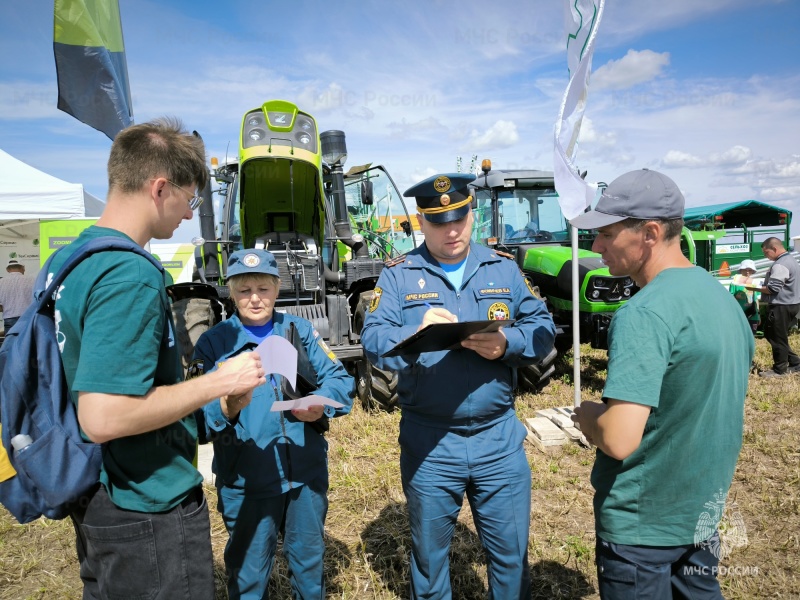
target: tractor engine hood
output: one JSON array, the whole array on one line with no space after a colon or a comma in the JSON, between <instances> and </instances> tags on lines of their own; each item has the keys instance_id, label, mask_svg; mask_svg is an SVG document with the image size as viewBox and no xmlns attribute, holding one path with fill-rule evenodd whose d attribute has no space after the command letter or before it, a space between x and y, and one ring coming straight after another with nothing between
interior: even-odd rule
<instances>
[{"instance_id":1,"label":"tractor engine hood","mask_svg":"<svg viewBox=\"0 0 800 600\"><path fill-rule=\"evenodd\" d=\"M605 309L610 305L629 299L637 291L633 280L627 276L612 276L599 255L587 250L578 250L579 266L578 271L582 309L591 311ZM534 245L526 247L523 269L540 288L542 292L552 300L559 298L566 300L572 297L572 251L570 247L558 246Z\"/></svg>"},{"instance_id":2,"label":"tractor engine hood","mask_svg":"<svg viewBox=\"0 0 800 600\"><path fill-rule=\"evenodd\" d=\"M564 276L571 281L571 270L572 252L571 247L546 245L532 245L525 248L523 267L524 270L560 278ZM611 276L601 259L599 254L586 250L581 249L578 251L580 280L582 281L587 273L603 269L606 276Z\"/></svg>"},{"instance_id":3,"label":"tractor engine hood","mask_svg":"<svg viewBox=\"0 0 800 600\"><path fill-rule=\"evenodd\" d=\"M312 237L321 247L324 233L324 196L320 171L315 165L302 160L280 157L258 157L246 161L240 168L239 194L244 247L254 247L256 238L265 237L279 239L298 234Z\"/></svg>"}]
</instances>

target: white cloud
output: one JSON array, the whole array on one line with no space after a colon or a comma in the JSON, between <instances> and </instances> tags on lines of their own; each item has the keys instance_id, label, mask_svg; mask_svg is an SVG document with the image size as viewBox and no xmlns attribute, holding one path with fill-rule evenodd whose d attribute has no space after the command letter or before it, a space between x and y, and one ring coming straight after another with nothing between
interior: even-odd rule
<instances>
[{"instance_id":1,"label":"white cloud","mask_svg":"<svg viewBox=\"0 0 800 600\"><path fill-rule=\"evenodd\" d=\"M673 150L668 151L661 161L662 166L676 168L703 168L712 166L729 167L739 172L751 171L756 168L754 163L749 162L752 152L748 147L737 145L721 153L711 153L705 158L681 151Z\"/></svg>"},{"instance_id":2,"label":"white cloud","mask_svg":"<svg viewBox=\"0 0 800 600\"><path fill-rule=\"evenodd\" d=\"M761 190L760 197L764 200L769 202L791 200L795 200L800 198L800 185L797 186L765 188Z\"/></svg>"},{"instance_id":3,"label":"white cloud","mask_svg":"<svg viewBox=\"0 0 800 600\"><path fill-rule=\"evenodd\" d=\"M674 150L669 150L661 161L661 163L664 167L673 168L697 168L704 167L708 164L704 159L685 152Z\"/></svg>"},{"instance_id":4,"label":"white cloud","mask_svg":"<svg viewBox=\"0 0 800 600\"><path fill-rule=\"evenodd\" d=\"M591 144L595 146L608 147L616 145L617 139L616 133L612 132L602 132L597 129L593 120L585 116L580 127L579 142L582 144Z\"/></svg>"},{"instance_id":5,"label":"white cloud","mask_svg":"<svg viewBox=\"0 0 800 600\"><path fill-rule=\"evenodd\" d=\"M437 131L447 130L437 119L430 117L419 121L409 122L404 118L397 122L390 122L387 126L392 132L393 137L404 139L416 137L427 137Z\"/></svg>"},{"instance_id":6,"label":"white cloud","mask_svg":"<svg viewBox=\"0 0 800 600\"><path fill-rule=\"evenodd\" d=\"M746 163L750 158L752 154L750 148L741 145L737 145L724 152L719 154L713 152L709 157L709 162L714 165L723 166L734 166Z\"/></svg>"},{"instance_id":7,"label":"white cloud","mask_svg":"<svg viewBox=\"0 0 800 600\"><path fill-rule=\"evenodd\" d=\"M648 50L637 51L630 49L623 58L616 60L611 60L594 71L591 78L591 89L608 89L615 90L626 89L652 80L660 76L663 70L670 62L670 56L669 52L659 53Z\"/></svg>"},{"instance_id":8,"label":"white cloud","mask_svg":"<svg viewBox=\"0 0 800 600\"><path fill-rule=\"evenodd\" d=\"M781 164L776 164L774 175L781 178L795 178L800 177L800 161L794 160Z\"/></svg>"},{"instance_id":9,"label":"white cloud","mask_svg":"<svg viewBox=\"0 0 800 600\"><path fill-rule=\"evenodd\" d=\"M516 124L512 121L498 120L482 134L473 130L470 136L467 146L471 151L481 151L492 150L500 148L507 148L516 144L520 140Z\"/></svg>"}]
</instances>

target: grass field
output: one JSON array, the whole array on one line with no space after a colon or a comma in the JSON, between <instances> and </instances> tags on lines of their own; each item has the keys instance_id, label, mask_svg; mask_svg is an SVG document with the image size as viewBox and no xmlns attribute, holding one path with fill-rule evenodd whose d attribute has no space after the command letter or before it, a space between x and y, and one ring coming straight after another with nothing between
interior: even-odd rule
<instances>
[{"instance_id":1,"label":"grass field","mask_svg":"<svg viewBox=\"0 0 800 600\"><path fill-rule=\"evenodd\" d=\"M781 599L800 598L800 425L800 374L768 381L751 375L746 411L744 443L722 528L743 524L747 543L737 548L721 563L725 571L720 579L726 599L770 598ZM330 507L327 523L326 572L329 598L356 599L406 599L410 542L399 475L397 437L400 414L368 413L357 406L350 416L335 420L330 431ZM526 443L533 479L529 557L536 599L597 599L594 562L593 491L588 480L595 452L572 443L546 455ZM40 520L22 527L0 508L0 599L81 598L72 527L69 522ZM451 554L454 597L460 600L484 599L487 591L485 565L468 506L463 507ZM519 417L532 417L536 409L572 405L571 355L562 358L556 376L541 394L518 396ZM606 354L584 347L582 361L583 399L599 398L606 370ZM218 571L219 598L225 598L222 550L227 536L215 509L215 493L210 487L207 491L212 510L212 534ZM273 599L291 598L284 563L279 559L271 581ZM758 340L756 362L761 369L772 364L768 344ZM800 345L800 335L790 339L796 350ZM714 465L697 465L708 470Z\"/></svg>"}]
</instances>

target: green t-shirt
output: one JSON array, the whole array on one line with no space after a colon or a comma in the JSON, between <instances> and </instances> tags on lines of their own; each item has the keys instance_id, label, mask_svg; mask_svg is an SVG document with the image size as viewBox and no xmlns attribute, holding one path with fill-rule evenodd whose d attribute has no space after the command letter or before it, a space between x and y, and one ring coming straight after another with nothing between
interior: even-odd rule
<instances>
[{"instance_id":1,"label":"green t-shirt","mask_svg":"<svg viewBox=\"0 0 800 600\"><path fill-rule=\"evenodd\" d=\"M704 270L695 267L668 269L660 273L614 315L609 332L608 374L603 396L652 407L640 445L626 460L615 460L598 450L591 479L596 491L594 502L597 535L608 542L633 545L674 546L694 543L710 537L709 515L715 527L720 515L709 506L718 506L718 494L728 494L742 442L744 404L754 343L750 327L733 296Z\"/></svg>"},{"instance_id":2,"label":"green t-shirt","mask_svg":"<svg viewBox=\"0 0 800 600\"><path fill-rule=\"evenodd\" d=\"M142 396L155 386L175 384L182 380L182 370L162 275L146 258L124 251L106 251L87 258L69 274L58 293L55 307L57 335L67 381L77 406L78 391ZM113 502L121 508L143 512L159 512L171 509L183 500L189 491L203 480L192 464L196 446L197 432L194 417L190 415L178 422L152 432L116 439L104 444L101 480ZM74 242L56 255L51 264L50 273L55 272L78 246L94 238L110 235L130 239L119 231L93 226L81 233Z\"/></svg>"}]
</instances>

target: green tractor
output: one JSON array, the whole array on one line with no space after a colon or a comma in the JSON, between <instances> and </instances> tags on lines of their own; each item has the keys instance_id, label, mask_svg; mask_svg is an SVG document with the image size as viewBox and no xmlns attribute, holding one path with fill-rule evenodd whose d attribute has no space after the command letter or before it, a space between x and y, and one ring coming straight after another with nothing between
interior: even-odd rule
<instances>
[{"instance_id":1,"label":"green tractor","mask_svg":"<svg viewBox=\"0 0 800 600\"><path fill-rule=\"evenodd\" d=\"M557 327L556 348L563 350L572 346L572 256L568 223L560 209L552 172L533 170L492 170L489 162L473 184L475 200L475 221L472 237L477 241L513 256L523 273L547 304ZM631 277L612 276L598 254L589 251L594 236L586 231L580 231L578 256L580 290L578 307L580 318L580 341L596 348L607 349L607 333L612 315L637 290Z\"/></svg>"},{"instance_id":2,"label":"green tractor","mask_svg":"<svg viewBox=\"0 0 800 600\"><path fill-rule=\"evenodd\" d=\"M347 153L343 131L318 132L316 119L290 102L274 100L247 112L243 118L238 159L213 169L224 200L218 233L209 190L200 211L202 252L198 249L196 282L171 287L173 300L205 299L207 308L201 316L192 316L185 306L176 328L189 332L182 345L192 347L200 333L215 321L226 317L233 310L224 283L228 254L243 248L262 248L275 255L282 283L275 309L309 319L339 359L357 377L359 397L366 406L392 408L396 403L396 375L373 368L365 357L359 335L372 291L385 262L413 242L408 215L390 176L382 166L362 166L343 174ZM379 217L385 210L395 218L387 229Z\"/></svg>"}]
</instances>

